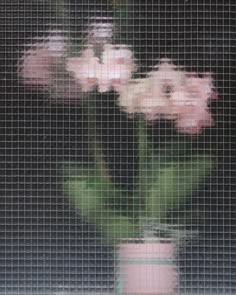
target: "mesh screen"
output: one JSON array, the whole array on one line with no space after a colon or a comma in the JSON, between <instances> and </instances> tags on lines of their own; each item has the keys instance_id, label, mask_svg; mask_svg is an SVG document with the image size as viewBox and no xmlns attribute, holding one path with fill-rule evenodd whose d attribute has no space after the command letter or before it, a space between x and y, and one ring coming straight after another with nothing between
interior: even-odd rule
<instances>
[{"instance_id":1,"label":"mesh screen","mask_svg":"<svg viewBox=\"0 0 236 295\"><path fill-rule=\"evenodd\" d=\"M236 5L233 0L49 0L1 0L0 8L0 196L0 294L13 295L137 294L154 295L193 294L236 294L235 175L234 123L235 119L235 57L236 35L235 19Z\"/></svg>"}]
</instances>

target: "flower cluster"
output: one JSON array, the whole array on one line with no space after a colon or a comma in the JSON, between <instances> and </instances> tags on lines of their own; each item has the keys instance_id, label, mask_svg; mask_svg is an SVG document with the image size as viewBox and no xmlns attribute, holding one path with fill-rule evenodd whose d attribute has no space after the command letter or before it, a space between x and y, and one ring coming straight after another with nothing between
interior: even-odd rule
<instances>
[{"instance_id":1,"label":"flower cluster","mask_svg":"<svg viewBox=\"0 0 236 295\"><path fill-rule=\"evenodd\" d=\"M208 109L209 100L213 98L213 82L210 74L203 74L201 77L195 73L190 73L179 69L167 59L162 59L157 69L149 73L147 78L131 80L124 91L120 95L118 102L125 112L132 114L135 113L144 113L146 120L154 120L159 119L174 120L178 131L182 133L197 134L201 133L203 127L209 127L214 125L214 121Z\"/></svg>"},{"instance_id":2,"label":"flower cluster","mask_svg":"<svg viewBox=\"0 0 236 295\"><path fill-rule=\"evenodd\" d=\"M65 71L64 60L68 47L66 41L67 41L63 36L61 31L50 31L48 37L36 42L23 52L23 54L18 63L18 76L21 83L33 90L49 92L51 101L67 103L77 103L79 95L81 91L81 87L69 73Z\"/></svg>"},{"instance_id":3,"label":"flower cluster","mask_svg":"<svg viewBox=\"0 0 236 295\"><path fill-rule=\"evenodd\" d=\"M136 67L132 51L125 45L113 45L105 42L108 37L104 35L108 31L107 26L101 26L96 29L96 40L103 37L104 41L101 45L101 51L98 58L95 44L88 45L85 49L80 52L80 56L76 57L71 57L67 56L67 46L65 40L60 34L60 32L51 32L50 36L41 42L37 42L34 46L24 52L18 66L18 73L19 77L23 83L39 90L49 91L52 97L56 99L59 97L68 98L76 100L80 95L81 92L89 92L96 89L101 93L113 90L119 93L118 104L126 112L130 114L139 113L143 113L147 121L161 119L174 120L178 132L193 134L197 134L201 133L203 127L209 127L214 125L214 121L208 107L210 99L216 98L213 91L213 81L211 75L207 73L200 75L180 69L176 66L168 59L162 59L159 65L144 78L138 79L132 79L132 75L136 71ZM97 29L102 35L97 34Z\"/></svg>"},{"instance_id":4,"label":"flower cluster","mask_svg":"<svg viewBox=\"0 0 236 295\"><path fill-rule=\"evenodd\" d=\"M37 42L30 48L23 53L18 65L18 76L23 84L30 86L34 89L46 91L55 88L55 76L58 77L58 72L62 73L66 76L70 75L70 79L73 83L73 89L79 87L74 87L74 80L80 88L82 92L88 92L93 91L97 86L99 92L107 92L113 90L120 92L125 88L132 76L136 68L133 59L132 51L125 45L119 45L104 44L100 60L95 54L94 46L92 45L81 51L80 57L70 57L66 58L66 43L62 36L57 32L51 32L51 34L41 42ZM64 68L61 66L64 62ZM61 81L61 83L66 81Z\"/></svg>"},{"instance_id":5,"label":"flower cluster","mask_svg":"<svg viewBox=\"0 0 236 295\"><path fill-rule=\"evenodd\" d=\"M135 70L135 65L133 60L133 56L132 52L127 46L123 45L117 46L109 44L105 44L101 56L101 63L99 58L95 56L95 53L92 47L86 49L82 52L80 57L68 58L67 66L67 70L72 73L81 85L82 87L82 91L86 92L91 91L98 85L98 92L107 92L113 89L118 92L122 92L125 88L132 76L132 74Z\"/></svg>"}]
</instances>

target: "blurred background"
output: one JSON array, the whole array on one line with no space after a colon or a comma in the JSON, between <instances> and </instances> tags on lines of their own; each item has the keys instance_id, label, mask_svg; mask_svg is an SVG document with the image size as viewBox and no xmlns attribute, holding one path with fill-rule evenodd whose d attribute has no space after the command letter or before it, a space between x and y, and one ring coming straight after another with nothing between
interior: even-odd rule
<instances>
[{"instance_id":1,"label":"blurred background","mask_svg":"<svg viewBox=\"0 0 236 295\"><path fill-rule=\"evenodd\" d=\"M61 164L70 161L79 161L86 156L86 135L83 128L83 113L80 103L66 104L61 101L51 103L47 93L31 90L18 82L17 73L17 64L26 43L31 45L35 37L44 37L51 28L61 29L61 21L70 39L81 38L89 19L93 17L113 17L112 5L104 0L65 0L66 15L55 14L55 7L62 5L62 1L26 0L2 0L0 4L0 182L0 294L65 294L79 294L79 292L112 292L114 277L114 259L111 248L99 245L99 234L93 225L83 223L78 212L70 208L63 194L63 173ZM186 294L236 294L236 236L235 163L236 58L236 4L234 0L150 0L128 0L129 16L126 23L120 23L121 41L133 46L136 58L140 61L140 71L144 72L156 63L157 59L168 56L178 64L185 66L188 71L213 72L220 99L212 103L212 111L215 115L217 125L199 137L198 144L204 149L213 149L218 160L217 169L209 178L204 186L195 192L192 198L182 210L189 211L193 208L198 208L199 217L193 217L189 225L200 231L197 239L190 241L182 251L179 260L181 280L181 293ZM113 177L127 187L133 185L135 149L132 121L113 107L110 98L113 94L103 95L102 102L98 102L98 110L103 106L103 111L98 114L102 136ZM157 141L161 142L168 132L164 122L156 125Z\"/></svg>"}]
</instances>

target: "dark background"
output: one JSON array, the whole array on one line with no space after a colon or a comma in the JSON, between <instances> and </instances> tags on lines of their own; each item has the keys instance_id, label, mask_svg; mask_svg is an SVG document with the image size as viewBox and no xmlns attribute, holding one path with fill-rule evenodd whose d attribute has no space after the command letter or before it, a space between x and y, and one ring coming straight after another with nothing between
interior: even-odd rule
<instances>
[{"instance_id":1,"label":"dark background","mask_svg":"<svg viewBox=\"0 0 236 295\"><path fill-rule=\"evenodd\" d=\"M63 196L61 162L81 160L86 154L83 115L80 105L51 104L47 95L40 92L33 92L17 82L16 65L25 43L31 44L34 37L44 35L52 25L60 24L60 20L53 12L53 3L49 1L2 0L0 4L0 227L0 294L50 294L55 291L102 290L112 290L113 274L113 258L111 249L99 245L99 235L94 226L85 224L80 220L79 213L70 209ZM236 203L234 195L235 163L235 68L236 32L235 26L236 6L233 0L223 1L197 0L166 0L158 1L130 0L130 15L128 23L121 27L120 39L134 47L136 57L140 62L140 71L144 72L156 63L155 59L168 56L191 71L208 71L215 74L216 85L221 99L211 105L218 125L198 138L199 145L213 150L219 161L217 170L207 181L205 186L195 193L185 209L197 208L203 217L193 221L189 226L200 230L199 239L191 241L183 250L180 256L181 284L182 291L200 294L236 294L236 231L235 217ZM135 150L132 121L129 120L114 107L109 95L101 97L103 101L103 113L99 115L107 154L115 179L128 187L132 185L134 170L134 154ZM68 2L69 16L66 26L72 37L80 37L89 17L96 16L112 16L112 12L106 1L80 1L72 0ZM158 132L156 137L159 142L169 133L164 122L152 128Z\"/></svg>"}]
</instances>

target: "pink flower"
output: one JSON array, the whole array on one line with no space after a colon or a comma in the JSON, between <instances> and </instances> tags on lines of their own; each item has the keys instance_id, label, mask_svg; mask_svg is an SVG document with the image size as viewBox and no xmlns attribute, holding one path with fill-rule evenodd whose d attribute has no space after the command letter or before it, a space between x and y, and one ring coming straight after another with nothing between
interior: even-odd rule
<instances>
[{"instance_id":1,"label":"pink flower","mask_svg":"<svg viewBox=\"0 0 236 295\"><path fill-rule=\"evenodd\" d=\"M155 96L155 93L160 91L160 89L165 92L170 92L174 91L178 89L185 84L186 75L184 71L179 71L175 65L171 63L169 59L165 58L166 59L161 59L160 63L157 67L157 70L150 72L148 75L153 88L153 93Z\"/></svg>"},{"instance_id":2,"label":"pink flower","mask_svg":"<svg viewBox=\"0 0 236 295\"><path fill-rule=\"evenodd\" d=\"M140 100L142 96L146 96L147 95L148 87L148 80L146 79L132 79L126 87L125 91L121 92L118 101L118 105L126 112L130 114L137 113L141 112L140 105Z\"/></svg>"},{"instance_id":3,"label":"pink flower","mask_svg":"<svg viewBox=\"0 0 236 295\"><path fill-rule=\"evenodd\" d=\"M108 44L104 46L101 59L102 63L100 72L98 74L98 86L100 92L105 92L109 91L113 89L118 92L122 92L132 76L132 74L135 70L135 67L133 59L133 55L131 51L125 46L119 46L117 49L114 45Z\"/></svg>"},{"instance_id":4,"label":"pink flower","mask_svg":"<svg viewBox=\"0 0 236 295\"><path fill-rule=\"evenodd\" d=\"M47 88L50 84L51 74L50 67L56 62L55 57L51 56L49 51L45 48L43 48L41 44L37 44L35 49L31 49L24 53L21 62L18 67L18 75L21 80L22 84L33 86L33 85L37 86L41 86L42 90Z\"/></svg>"},{"instance_id":5,"label":"pink flower","mask_svg":"<svg viewBox=\"0 0 236 295\"><path fill-rule=\"evenodd\" d=\"M210 75L205 75L201 78L195 75L192 75L186 79L186 84L182 92L178 91L172 94L171 98L174 106L183 106L181 107L189 106L189 109L187 113L179 112L179 117L176 122L176 126L178 130L178 132L192 134L198 134L202 132L202 127L210 127L214 125L214 121L208 109L208 103L211 98L213 86L212 79Z\"/></svg>"},{"instance_id":6,"label":"pink flower","mask_svg":"<svg viewBox=\"0 0 236 295\"><path fill-rule=\"evenodd\" d=\"M34 43L31 48L25 51L18 64L18 77L20 78L20 82L26 85L37 86L37 89L48 90L48 86L53 82L51 76L51 68L57 63L58 59L62 57L64 53L65 49L65 45L64 38L55 31L41 42Z\"/></svg>"},{"instance_id":7,"label":"pink flower","mask_svg":"<svg viewBox=\"0 0 236 295\"><path fill-rule=\"evenodd\" d=\"M176 126L179 133L195 134L199 134L202 132L202 128L205 127L210 127L214 126L214 121L211 114L206 110L204 109L195 109L192 113L182 114L178 120L176 122Z\"/></svg>"},{"instance_id":8,"label":"pink flower","mask_svg":"<svg viewBox=\"0 0 236 295\"><path fill-rule=\"evenodd\" d=\"M213 87L212 80L211 76L207 75L206 74L203 78L197 77L191 77L187 79L186 84L186 89L191 96L191 104L197 107L203 106L207 107L208 102L211 98L213 91L212 92Z\"/></svg>"},{"instance_id":9,"label":"pink flower","mask_svg":"<svg viewBox=\"0 0 236 295\"><path fill-rule=\"evenodd\" d=\"M127 87L125 92L121 93L119 100L119 104L125 109L133 110L134 112L143 113L147 120L154 120L160 118L172 119L176 118L176 107L174 111L171 102L170 97L171 93L184 85L186 77L184 72L177 71L175 66L169 63L169 60L163 59L161 63L156 71L152 71L148 76L148 78L136 80L137 82L136 86ZM132 105L132 108L129 107Z\"/></svg>"},{"instance_id":10,"label":"pink flower","mask_svg":"<svg viewBox=\"0 0 236 295\"><path fill-rule=\"evenodd\" d=\"M208 109L208 104L212 96L213 90L213 84L211 74L204 74L202 78L196 74L178 70L178 69L166 59L161 61L160 65L156 71L152 71L146 79L133 80L120 95L119 100L119 104L127 113L143 113L147 121L159 119L175 120L178 132L192 134L197 134L201 133L203 127L210 127L214 125L214 121Z\"/></svg>"},{"instance_id":11,"label":"pink flower","mask_svg":"<svg viewBox=\"0 0 236 295\"><path fill-rule=\"evenodd\" d=\"M118 102L119 106L126 112L130 114L141 113L145 114L146 120L154 120L159 118L160 114L163 116L164 114L169 115L170 105L169 100L168 102L167 96L166 98L162 92L162 97L159 95L154 97L150 89L150 83L149 79L146 78L142 79L136 79L130 80L130 83L126 86L126 90L121 93Z\"/></svg>"},{"instance_id":12,"label":"pink flower","mask_svg":"<svg viewBox=\"0 0 236 295\"><path fill-rule=\"evenodd\" d=\"M185 83L186 79L185 72L179 71L176 66L171 63L169 59L162 59L160 65L157 67L158 69L148 74L149 94L141 98L142 102L140 103L141 105L147 120L162 119L168 119L172 120L176 118L176 114L180 111L186 112L185 107L180 109L180 106L173 106L171 99L171 95L175 92L179 97L179 93L177 94L177 90L182 89ZM149 110L145 110L145 105L147 96L149 100ZM183 96L183 93L180 95Z\"/></svg>"},{"instance_id":13,"label":"pink flower","mask_svg":"<svg viewBox=\"0 0 236 295\"><path fill-rule=\"evenodd\" d=\"M210 75L205 74L204 77L201 78L195 75L190 76L186 81L186 88L185 86L187 98L184 100L182 100L182 104L188 105L192 107L190 111L185 114L182 113L179 118L176 122L176 127L178 128L178 132L192 134L198 134L202 132L202 127L210 127L214 126L214 121L208 109L208 105L210 98L211 100L213 86L212 79Z\"/></svg>"},{"instance_id":14,"label":"pink flower","mask_svg":"<svg viewBox=\"0 0 236 295\"><path fill-rule=\"evenodd\" d=\"M81 52L81 57L68 58L66 67L68 71L72 73L75 78L80 84L82 88L82 91L85 92L92 91L97 84L97 78L98 74L100 71L100 66L98 58L96 57L95 56L93 49L89 48Z\"/></svg>"},{"instance_id":15,"label":"pink flower","mask_svg":"<svg viewBox=\"0 0 236 295\"><path fill-rule=\"evenodd\" d=\"M99 63L99 59L96 57L93 49L89 48L83 51L80 57L69 58L67 64L67 70L73 74L80 84L82 88L82 91L86 92L91 91L98 85L98 90L101 92L106 92L111 90L112 88L117 91L122 91L129 81L135 68L132 57L132 52L124 46L124 47L115 48L115 46L109 44L104 46L101 59L102 63Z\"/></svg>"},{"instance_id":16,"label":"pink flower","mask_svg":"<svg viewBox=\"0 0 236 295\"><path fill-rule=\"evenodd\" d=\"M152 90L149 88L148 92L144 93L144 94L139 96L138 103L140 112L145 114L146 120L153 120L158 119L160 115L169 114L170 110L170 103L168 97L165 93L160 90L159 89L159 93L156 92L153 96L153 91L149 91Z\"/></svg>"}]
</instances>

